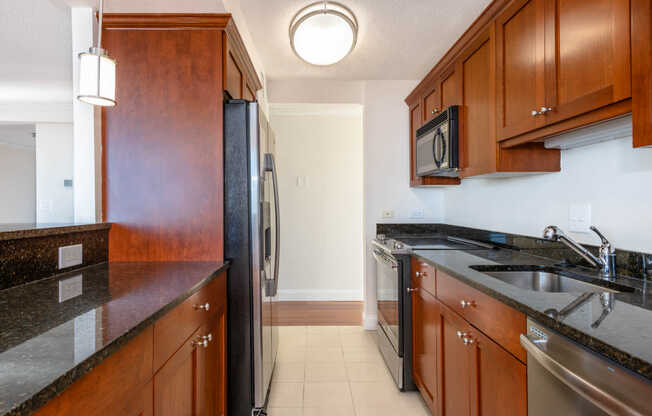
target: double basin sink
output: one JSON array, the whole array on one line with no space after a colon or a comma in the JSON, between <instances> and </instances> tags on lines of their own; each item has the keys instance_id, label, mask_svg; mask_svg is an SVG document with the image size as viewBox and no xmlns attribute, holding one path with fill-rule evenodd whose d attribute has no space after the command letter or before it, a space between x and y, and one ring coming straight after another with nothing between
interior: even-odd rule
<instances>
[{"instance_id":1,"label":"double basin sink","mask_svg":"<svg viewBox=\"0 0 652 416\"><path fill-rule=\"evenodd\" d=\"M634 292L634 288L618 284L612 281L602 280L566 271L553 266L531 265L477 265L469 268L481 272L491 277L524 290L555 293L566 293L607 292L611 293Z\"/></svg>"}]
</instances>

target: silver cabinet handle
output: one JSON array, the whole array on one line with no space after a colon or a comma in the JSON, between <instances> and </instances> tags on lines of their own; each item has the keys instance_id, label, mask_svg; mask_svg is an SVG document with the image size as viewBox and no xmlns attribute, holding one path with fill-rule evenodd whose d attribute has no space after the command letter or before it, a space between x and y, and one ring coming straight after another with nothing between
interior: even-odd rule
<instances>
[{"instance_id":1,"label":"silver cabinet handle","mask_svg":"<svg viewBox=\"0 0 652 416\"><path fill-rule=\"evenodd\" d=\"M208 335L202 336L203 341L204 340L208 340L206 341L210 342L212 341L212 335L210 332Z\"/></svg>"},{"instance_id":2,"label":"silver cabinet handle","mask_svg":"<svg viewBox=\"0 0 652 416\"><path fill-rule=\"evenodd\" d=\"M206 339L199 339L201 340L196 340L191 343L192 347L202 347L207 348L208 346L209 341Z\"/></svg>"},{"instance_id":3,"label":"silver cabinet handle","mask_svg":"<svg viewBox=\"0 0 652 416\"><path fill-rule=\"evenodd\" d=\"M539 113L537 110L532 110L531 112L531 116L535 117L540 114Z\"/></svg>"},{"instance_id":4,"label":"silver cabinet handle","mask_svg":"<svg viewBox=\"0 0 652 416\"><path fill-rule=\"evenodd\" d=\"M473 338L469 337L464 337L463 340L464 345L467 346L468 346L474 343L474 342Z\"/></svg>"},{"instance_id":5,"label":"silver cabinet handle","mask_svg":"<svg viewBox=\"0 0 652 416\"><path fill-rule=\"evenodd\" d=\"M439 112L439 109L435 108L431 111L432 116L433 115Z\"/></svg>"},{"instance_id":6,"label":"silver cabinet handle","mask_svg":"<svg viewBox=\"0 0 652 416\"><path fill-rule=\"evenodd\" d=\"M420 272L418 271L415 273L417 277L422 277L422 278L427 276L427 273L425 272Z\"/></svg>"},{"instance_id":7,"label":"silver cabinet handle","mask_svg":"<svg viewBox=\"0 0 652 416\"><path fill-rule=\"evenodd\" d=\"M457 337L461 339L467 337L468 334L464 332L460 331L457 331Z\"/></svg>"},{"instance_id":8,"label":"silver cabinet handle","mask_svg":"<svg viewBox=\"0 0 652 416\"><path fill-rule=\"evenodd\" d=\"M552 109L551 107L541 107L539 113L540 114L542 115L553 110Z\"/></svg>"},{"instance_id":9,"label":"silver cabinet handle","mask_svg":"<svg viewBox=\"0 0 652 416\"><path fill-rule=\"evenodd\" d=\"M461 300L460 303L461 307L463 308L470 307L474 307L476 306L476 302L472 300L470 301Z\"/></svg>"},{"instance_id":10,"label":"silver cabinet handle","mask_svg":"<svg viewBox=\"0 0 652 416\"><path fill-rule=\"evenodd\" d=\"M205 304L195 305L194 304L194 309L199 310L209 311L210 309L210 305L207 301Z\"/></svg>"},{"instance_id":11,"label":"silver cabinet handle","mask_svg":"<svg viewBox=\"0 0 652 416\"><path fill-rule=\"evenodd\" d=\"M409 293L416 292L420 289L416 288L409 288L408 286L407 291Z\"/></svg>"}]
</instances>

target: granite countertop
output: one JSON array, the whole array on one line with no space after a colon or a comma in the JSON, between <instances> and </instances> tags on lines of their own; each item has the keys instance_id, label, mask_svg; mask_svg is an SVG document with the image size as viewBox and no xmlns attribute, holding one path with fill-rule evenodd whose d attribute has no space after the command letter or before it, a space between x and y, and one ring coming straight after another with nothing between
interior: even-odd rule
<instances>
[{"instance_id":1,"label":"granite countertop","mask_svg":"<svg viewBox=\"0 0 652 416\"><path fill-rule=\"evenodd\" d=\"M523 290L469 267L476 265L554 265L558 262L548 259L507 249L465 251L451 250L415 250L413 254L450 275L522 312L536 321L572 339L582 345L604 356L637 373L648 380L652 380L652 288L646 288L644 280L627 277L617 277L614 283L635 289L630 293L617 293L612 295L613 310L605 315L597 327L593 326L603 313L601 293L596 293L580 307L564 317L553 318L550 309L561 310L582 295L581 293L554 293ZM592 270L574 267L566 270L588 276L599 280L598 274ZM606 293L602 296L610 296Z\"/></svg>"},{"instance_id":2,"label":"granite countertop","mask_svg":"<svg viewBox=\"0 0 652 416\"><path fill-rule=\"evenodd\" d=\"M0 291L0 415L27 415L42 406L136 336L171 309L196 292L229 266L226 262L127 262L123 263L105 263L5 290ZM82 294L66 300L66 292L77 292L80 287Z\"/></svg>"},{"instance_id":3,"label":"granite countertop","mask_svg":"<svg viewBox=\"0 0 652 416\"><path fill-rule=\"evenodd\" d=\"M109 229L112 223L9 223L7 224L0 224L0 240L10 240L22 238L42 237L54 235L67 234L74 232L91 231L96 230Z\"/></svg>"}]
</instances>

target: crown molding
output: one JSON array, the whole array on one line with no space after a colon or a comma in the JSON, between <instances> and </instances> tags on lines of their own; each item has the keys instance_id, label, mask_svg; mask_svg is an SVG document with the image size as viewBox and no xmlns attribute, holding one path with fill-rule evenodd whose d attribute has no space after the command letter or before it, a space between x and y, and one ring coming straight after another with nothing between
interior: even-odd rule
<instances>
[{"instance_id":1,"label":"crown molding","mask_svg":"<svg viewBox=\"0 0 652 416\"><path fill-rule=\"evenodd\" d=\"M364 107L360 104L327 104L305 103L269 103L270 116L345 116L347 117L362 116Z\"/></svg>"},{"instance_id":2,"label":"crown molding","mask_svg":"<svg viewBox=\"0 0 652 416\"><path fill-rule=\"evenodd\" d=\"M147 13L107 13L103 15L103 29L109 30L142 29L177 30L182 29L205 29L224 30L231 19L231 14L226 13L222 14L186 13L165 13L161 14Z\"/></svg>"}]
</instances>

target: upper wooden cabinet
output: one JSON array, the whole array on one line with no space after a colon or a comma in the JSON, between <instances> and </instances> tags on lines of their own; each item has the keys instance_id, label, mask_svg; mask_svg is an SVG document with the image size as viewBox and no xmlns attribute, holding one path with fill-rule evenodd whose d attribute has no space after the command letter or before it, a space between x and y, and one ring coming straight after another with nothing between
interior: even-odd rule
<instances>
[{"instance_id":1,"label":"upper wooden cabinet","mask_svg":"<svg viewBox=\"0 0 652 416\"><path fill-rule=\"evenodd\" d=\"M630 41L630 11L629 0L514 0L496 20L497 36L498 134L498 140L509 139L547 125L552 125L612 104L631 98ZM574 127L586 124L583 120L576 120ZM561 130L569 129L567 125L559 126ZM550 129L537 136L544 137Z\"/></svg>"},{"instance_id":2,"label":"upper wooden cabinet","mask_svg":"<svg viewBox=\"0 0 652 416\"><path fill-rule=\"evenodd\" d=\"M498 138L509 138L544 125L544 117L534 117L532 111L537 112L544 103L544 32L543 22L544 0L514 0L496 20L496 63L498 134Z\"/></svg>"},{"instance_id":3,"label":"upper wooden cabinet","mask_svg":"<svg viewBox=\"0 0 652 416\"><path fill-rule=\"evenodd\" d=\"M232 20L227 25L225 29L223 63L224 72L223 75L223 80L225 95L225 99L245 99L249 101L256 101L256 92L263 87L247 52L244 48L243 42Z\"/></svg>"},{"instance_id":4,"label":"upper wooden cabinet","mask_svg":"<svg viewBox=\"0 0 652 416\"><path fill-rule=\"evenodd\" d=\"M548 137L587 125L633 113L634 147L652 145L652 17L652 5L646 0L494 0L405 100L411 110L419 104L419 126L450 105L462 105L461 177L499 173L546 172L559 170L559 154L545 150L541 142ZM411 186L424 186L430 179L411 176Z\"/></svg>"}]
</instances>

